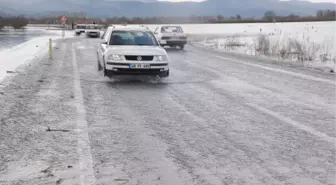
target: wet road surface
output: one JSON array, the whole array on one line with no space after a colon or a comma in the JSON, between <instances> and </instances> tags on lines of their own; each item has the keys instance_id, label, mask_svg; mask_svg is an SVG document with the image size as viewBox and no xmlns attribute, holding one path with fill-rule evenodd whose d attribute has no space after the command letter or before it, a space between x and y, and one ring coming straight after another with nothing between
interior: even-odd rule
<instances>
[{"instance_id":1,"label":"wet road surface","mask_svg":"<svg viewBox=\"0 0 336 185\"><path fill-rule=\"evenodd\" d=\"M171 76L167 79L125 77L111 80L103 77L102 72L98 72L95 49L99 40L78 38L58 41L52 60L45 56L37 59L28 66L18 69L13 77L4 81L0 85L0 185L20 184L31 185L53 184L72 185L117 185L121 184L134 185L257 185L331 185L335 184L335 76L298 68L292 68L265 63L241 57L234 57L188 45L185 50L167 49L171 62Z\"/></svg>"}]
</instances>

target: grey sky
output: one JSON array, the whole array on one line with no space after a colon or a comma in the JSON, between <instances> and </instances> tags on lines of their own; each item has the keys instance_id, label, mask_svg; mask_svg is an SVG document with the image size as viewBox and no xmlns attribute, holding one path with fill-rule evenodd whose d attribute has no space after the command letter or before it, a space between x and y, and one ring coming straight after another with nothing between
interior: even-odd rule
<instances>
[{"instance_id":1,"label":"grey sky","mask_svg":"<svg viewBox=\"0 0 336 185\"><path fill-rule=\"evenodd\" d=\"M336 1L336 0L307 0L311 2L317 2L315 3L322 2L331 2L335 3ZM188 1L196 1L194 2L204 1L202 0L159 0L162 1L171 1L175 2Z\"/></svg>"},{"instance_id":2,"label":"grey sky","mask_svg":"<svg viewBox=\"0 0 336 185\"><path fill-rule=\"evenodd\" d=\"M336 1L334 0L310 0L310 2L334 2L335 4Z\"/></svg>"}]
</instances>

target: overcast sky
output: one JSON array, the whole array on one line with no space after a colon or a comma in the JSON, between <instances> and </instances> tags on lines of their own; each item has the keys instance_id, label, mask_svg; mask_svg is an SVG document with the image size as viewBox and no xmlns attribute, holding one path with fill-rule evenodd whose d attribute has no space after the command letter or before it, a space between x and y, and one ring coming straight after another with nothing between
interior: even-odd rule
<instances>
[{"instance_id":1,"label":"overcast sky","mask_svg":"<svg viewBox=\"0 0 336 185\"><path fill-rule=\"evenodd\" d=\"M335 0L308 0L311 2L336 2Z\"/></svg>"},{"instance_id":2,"label":"overcast sky","mask_svg":"<svg viewBox=\"0 0 336 185\"><path fill-rule=\"evenodd\" d=\"M311 2L336 2L336 0L308 0ZM163 1L172 1L176 2L187 1L203 1L201 0L160 0Z\"/></svg>"}]
</instances>

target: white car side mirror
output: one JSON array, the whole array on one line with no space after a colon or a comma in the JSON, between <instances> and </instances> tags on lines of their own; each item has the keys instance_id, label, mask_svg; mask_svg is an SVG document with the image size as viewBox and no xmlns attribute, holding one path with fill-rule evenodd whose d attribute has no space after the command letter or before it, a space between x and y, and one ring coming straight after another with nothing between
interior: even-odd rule
<instances>
[{"instance_id":1,"label":"white car side mirror","mask_svg":"<svg viewBox=\"0 0 336 185\"><path fill-rule=\"evenodd\" d=\"M167 42L166 40L160 40L160 45L164 45L168 43Z\"/></svg>"}]
</instances>

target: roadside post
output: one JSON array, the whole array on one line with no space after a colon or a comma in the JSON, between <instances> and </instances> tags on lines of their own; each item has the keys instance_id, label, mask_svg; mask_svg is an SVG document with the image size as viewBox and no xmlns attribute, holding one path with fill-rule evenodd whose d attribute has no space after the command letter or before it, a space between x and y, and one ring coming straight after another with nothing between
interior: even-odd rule
<instances>
[{"instance_id":1,"label":"roadside post","mask_svg":"<svg viewBox=\"0 0 336 185\"><path fill-rule=\"evenodd\" d=\"M63 39L65 36L65 32L66 20L67 20L66 16L62 16L61 21L62 25L63 23L62 34Z\"/></svg>"},{"instance_id":2,"label":"roadside post","mask_svg":"<svg viewBox=\"0 0 336 185\"><path fill-rule=\"evenodd\" d=\"M52 40L50 37L49 42L49 57L51 60L52 56Z\"/></svg>"},{"instance_id":3,"label":"roadside post","mask_svg":"<svg viewBox=\"0 0 336 185\"><path fill-rule=\"evenodd\" d=\"M64 39L65 33L65 24L63 24L62 32L62 36Z\"/></svg>"}]
</instances>

